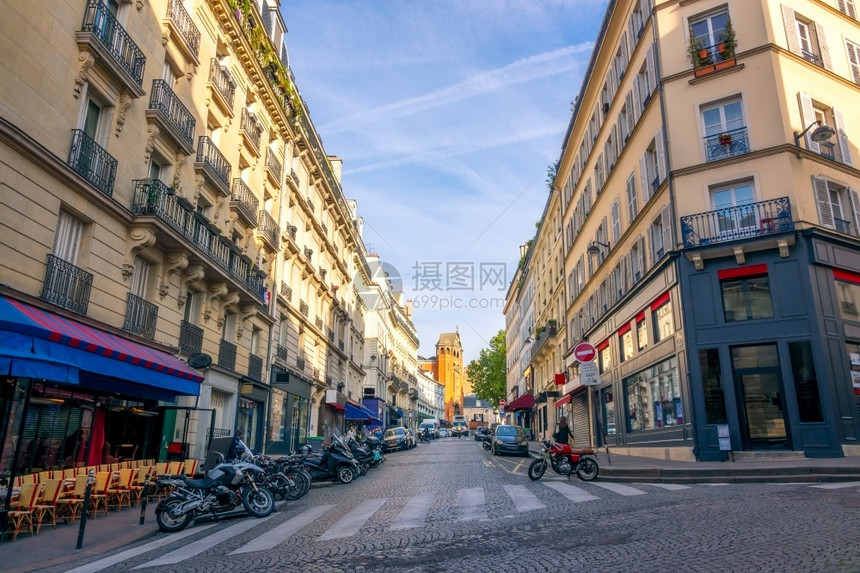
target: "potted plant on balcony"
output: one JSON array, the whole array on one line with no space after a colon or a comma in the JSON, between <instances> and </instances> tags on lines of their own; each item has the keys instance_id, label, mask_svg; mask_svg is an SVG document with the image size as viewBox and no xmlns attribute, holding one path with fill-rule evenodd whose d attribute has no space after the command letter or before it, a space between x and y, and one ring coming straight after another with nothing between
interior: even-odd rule
<instances>
[{"instance_id":1,"label":"potted plant on balcony","mask_svg":"<svg viewBox=\"0 0 860 573\"><path fill-rule=\"evenodd\" d=\"M711 63L710 60L709 51L704 47L699 39L694 35L692 28L690 28L689 35L689 54L694 68L698 68Z\"/></svg>"},{"instance_id":2,"label":"potted plant on balcony","mask_svg":"<svg viewBox=\"0 0 860 573\"><path fill-rule=\"evenodd\" d=\"M732 24L731 19L728 19L725 26L720 36L721 43L718 45L718 49L721 55L723 60L728 60L735 57L736 41L736 36Z\"/></svg>"},{"instance_id":3,"label":"potted plant on balcony","mask_svg":"<svg viewBox=\"0 0 860 573\"><path fill-rule=\"evenodd\" d=\"M720 144L725 146L731 144L732 138L731 134L727 133L722 133L718 135L718 140Z\"/></svg>"}]
</instances>

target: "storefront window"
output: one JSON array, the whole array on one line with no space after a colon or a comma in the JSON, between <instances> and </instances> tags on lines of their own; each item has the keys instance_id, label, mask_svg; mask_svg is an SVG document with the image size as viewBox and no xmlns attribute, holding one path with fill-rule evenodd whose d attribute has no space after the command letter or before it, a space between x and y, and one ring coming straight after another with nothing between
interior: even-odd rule
<instances>
[{"instance_id":1,"label":"storefront window","mask_svg":"<svg viewBox=\"0 0 860 573\"><path fill-rule=\"evenodd\" d=\"M628 329L627 331L620 335L619 345L620 347L620 362L624 362L633 356L633 335L632 331Z\"/></svg>"},{"instance_id":2,"label":"storefront window","mask_svg":"<svg viewBox=\"0 0 860 573\"><path fill-rule=\"evenodd\" d=\"M706 424L723 424L728 423L724 395L721 382L721 373L718 349L704 349L699 352L700 363L702 374L702 381L706 412Z\"/></svg>"},{"instance_id":3,"label":"storefront window","mask_svg":"<svg viewBox=\"0 0 860 573\"><path fill-rule=\"evenodd\" d=\"M655 336L655 342L661 341L667 338L674 332L672 312L671 302L668 301L653 311Z\"/></svg>"},{"instance_id":4,"label":"storefront window","mask_svg":"<svg viewBox=\"0 0 860 573\"><path fill-rule=\"evenodd\" d=\"M745 277L737 279L720 281L721 286L724 315L726 322L741 321L773 317L773 310L768 275Z\"/></svg>"},{"instance_id":5,"label":"storefront window","mask_svg":"<svg viewBox=\"0 0 860 573\"><path fill-rule=\"evenodd\" d=\"M237 429L243 430L244 440L249 448L255 451L259 449L256 443L256 403L250 400L244 399L240 399L237 425Z\"/></svg>"},{"instance_id":6,"label":"storefront window","mask_svg":"<svg viewBox=\"0 0 860 573\"><path fill-rule=\"evenodd\" d=\"M824 422L823 417L819 391L812 353L811 343L807 341L789 343L789 350L795 386L800 422Z\"/></svg>"},{"instance_id":7,"label":"storefront window","mask_svg":"<svg viewBox=\"0 0 860 573\"><path fill-rule=\"evenodd\" d=\"M841 317L846 320L860 321L860 311L858 311L857 301L860 300L860 284L837 280L835 283L837 295L839 302Z\"/></svg>"},{"instance_id":8,"label":"storefront window","mask_svg":"<svg viewBox=\"0 0 860 573\"><path fill-rule=\"evenodd\" d=\"M856 396L860 396L860 344L852 342L848 342L846 345L849 358L850 373L855 397Z\"/></svg>"},{"instance_id":9,"label":"storefront window","mask_svg":"<svg viewBox=\"0 0 860 573\"><path fill-rule=\"evenodd\" d=\"M681 402L680 385L676 358L673 357L624 380L624 386L626 395L627 419L628 430L632 432L637 431L655 429L683 424L683 414Z\"/></svg>"},{"instance_id":10,"label":"storefront window","mask_svg":"<svg viewBox=\"0 0 860 573\"><path fill-rule=\"evenodd\" d=\"M603 422L605 426L605 431L606 435L615 435L617 431L615 419L615 404L613 398L613 393L612 388L604 388L601 392L601 400L603 416Z\"/></svg>"},{"instance_id":11,"label":"storefront window","mask_svg":"<svg viewBox=\"0 0 860 573\"><path fill-rule=\"evenodd\" d=\"M0 477L7 478L12 474L14 457L19 443L22 417L24 409L24 403L30 384L29 379L16 379L5 378L0 384L0 411L4 424L0 429L0 439L2 439L2 455L0 455Z\"/></svg>"},{"instance_id":12,"label":"storefront window","mask_svg":"<svg viewBox=\"0 0 860 573\"><path fill-rule=\"evenodd\" d=\"M636 323L638 346L640 351L645 349L648 345L647 329L646 324L643 316L640 320L638 317Z\"/></svg>"},{"instance_id":13,"label":"storefront window","mask_svg":"<svg viewBox=\"0 0 860 573\"><path fill-rule=\"evenodd\" d=\"M599 353L599 372L602 373L606 372L611 366L611 356L609 346L607 343L603 347L599 347L598 351Z\"/></svg>"}]
</instances>

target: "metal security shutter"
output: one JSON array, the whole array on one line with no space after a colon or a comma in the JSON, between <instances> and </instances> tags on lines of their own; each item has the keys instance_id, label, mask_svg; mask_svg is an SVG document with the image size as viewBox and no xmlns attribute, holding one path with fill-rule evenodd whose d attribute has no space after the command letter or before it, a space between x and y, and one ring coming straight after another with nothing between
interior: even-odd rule
<instances>
[{"instance_id":1,"label":"metal security shutter","mask_svg":"<svg viewBox=\"0 0 860 573\"><path fill-rule=\"evenodd\" d=\"M589 447L591 442L589 428L589 422L587 402L587 391L579 394L572 398L570 403L573 417L572 425L576 447Z\"/></svg>"}]
</instances>

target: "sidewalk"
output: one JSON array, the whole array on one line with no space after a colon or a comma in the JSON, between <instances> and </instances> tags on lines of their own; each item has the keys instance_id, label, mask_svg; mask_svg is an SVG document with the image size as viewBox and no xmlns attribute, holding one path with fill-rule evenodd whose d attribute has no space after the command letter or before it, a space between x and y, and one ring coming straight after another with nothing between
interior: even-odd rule
<instances>
[{"instance_id":1,"label":"sidewalk","mask_svg":"<svg viewBox=\"0 0 860 573\"><path fill-rule=\"evenodd\" d=\"M608 456L604 447L598 453L599 479L605 481L630 482L647 480L660 482L683 483L739 483L762 482L815 482L860 481L860 457L771 459L766 457L744 460L717 462L688 462L615 454L610 446ZM533 457L539 454L541 445L540 441L531 441L528 446Z\"/></svg>"}]
</instances>

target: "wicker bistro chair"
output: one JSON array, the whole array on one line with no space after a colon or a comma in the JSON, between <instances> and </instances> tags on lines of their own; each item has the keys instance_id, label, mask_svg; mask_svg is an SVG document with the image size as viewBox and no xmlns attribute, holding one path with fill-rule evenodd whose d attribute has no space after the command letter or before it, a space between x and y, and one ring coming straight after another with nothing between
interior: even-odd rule
<instances>
[{"instance_id":1,"label":"wicker bistro chair","mask_svg":"<svg viewBox=\"0 0 860 573\"><path fill-rule=\"evenodd\" d=\"M50 479L45 482L41 498L36 503L33 508L33 517L36 521L35 526L35 533L38 534L43 523L48 516L53 529L56 529L57 505L63 484L62 480L54 479Z\"/></svg>"},{"instance_id":2,"label":"wicker bistro chair","mask_svg":"<svg viewBox=\"0 0 860 573\"><path fill-rule=\"evenodd\" d=\"M111 478L111 471L100 471L96 473L95 480L90 497L90 506L93 518L95 518L100 507L104 510L105 515L107 515L108 503L108 499L109 495L106 490L109 486Z\"/></svg>"},{"instance_id":3,"label":"wicker bistro chair","mask_svg":"<svg viewBox=\"0 0 860 573\"><path fill-rule=\"evenodd\" d=\"M29 483L21 484L17 500L8 513L8 523L6 532L15 540L25 525L28 532L33 536L33 519L34 507L40 491L44 488L44 484Z\"/></svg>"},{"instance_id":4,"label":"wicker bistro chair","mask_svg":"<svg viewBox=\"0 0 860 573\"><path fill-rule=\"evenodd\" d=\"M127 507L131 508L131 487L134 477L134 471L129 468L124 469L120 469L118 473L118 478L116 484L108 490L112 492L116 499L116 504L118 508Z\"/></svg>"},{"instance_id":5,"label":"wicker bistro chair","mask_svg":"<svg viewBox=\"0 0 860 573\"><path fill-rule=\"evenodd\" d=\"M133 470L133 474L132 481L129 487L130 495L130 502L136 506L139 502L144 493L144 488L148 488L151 492L155 486L155 466L141 466ZM146 481L147 475L149 475L150 482Z\"/></svg>"},{"instance_id":6,"label":"wicker bistro chair","mask_svg":"<svg viewBox=\"0 0 860 573\"><path fill-rule=\"evenodd\" d=\"M74 489L65 495L61 495L57 502L57 510L58 516L69 521L69 523L73 523L75 519L80 513L82 509L88 480L88 476L84 475L75 476Z\"/></svg>"}]
</instances>

